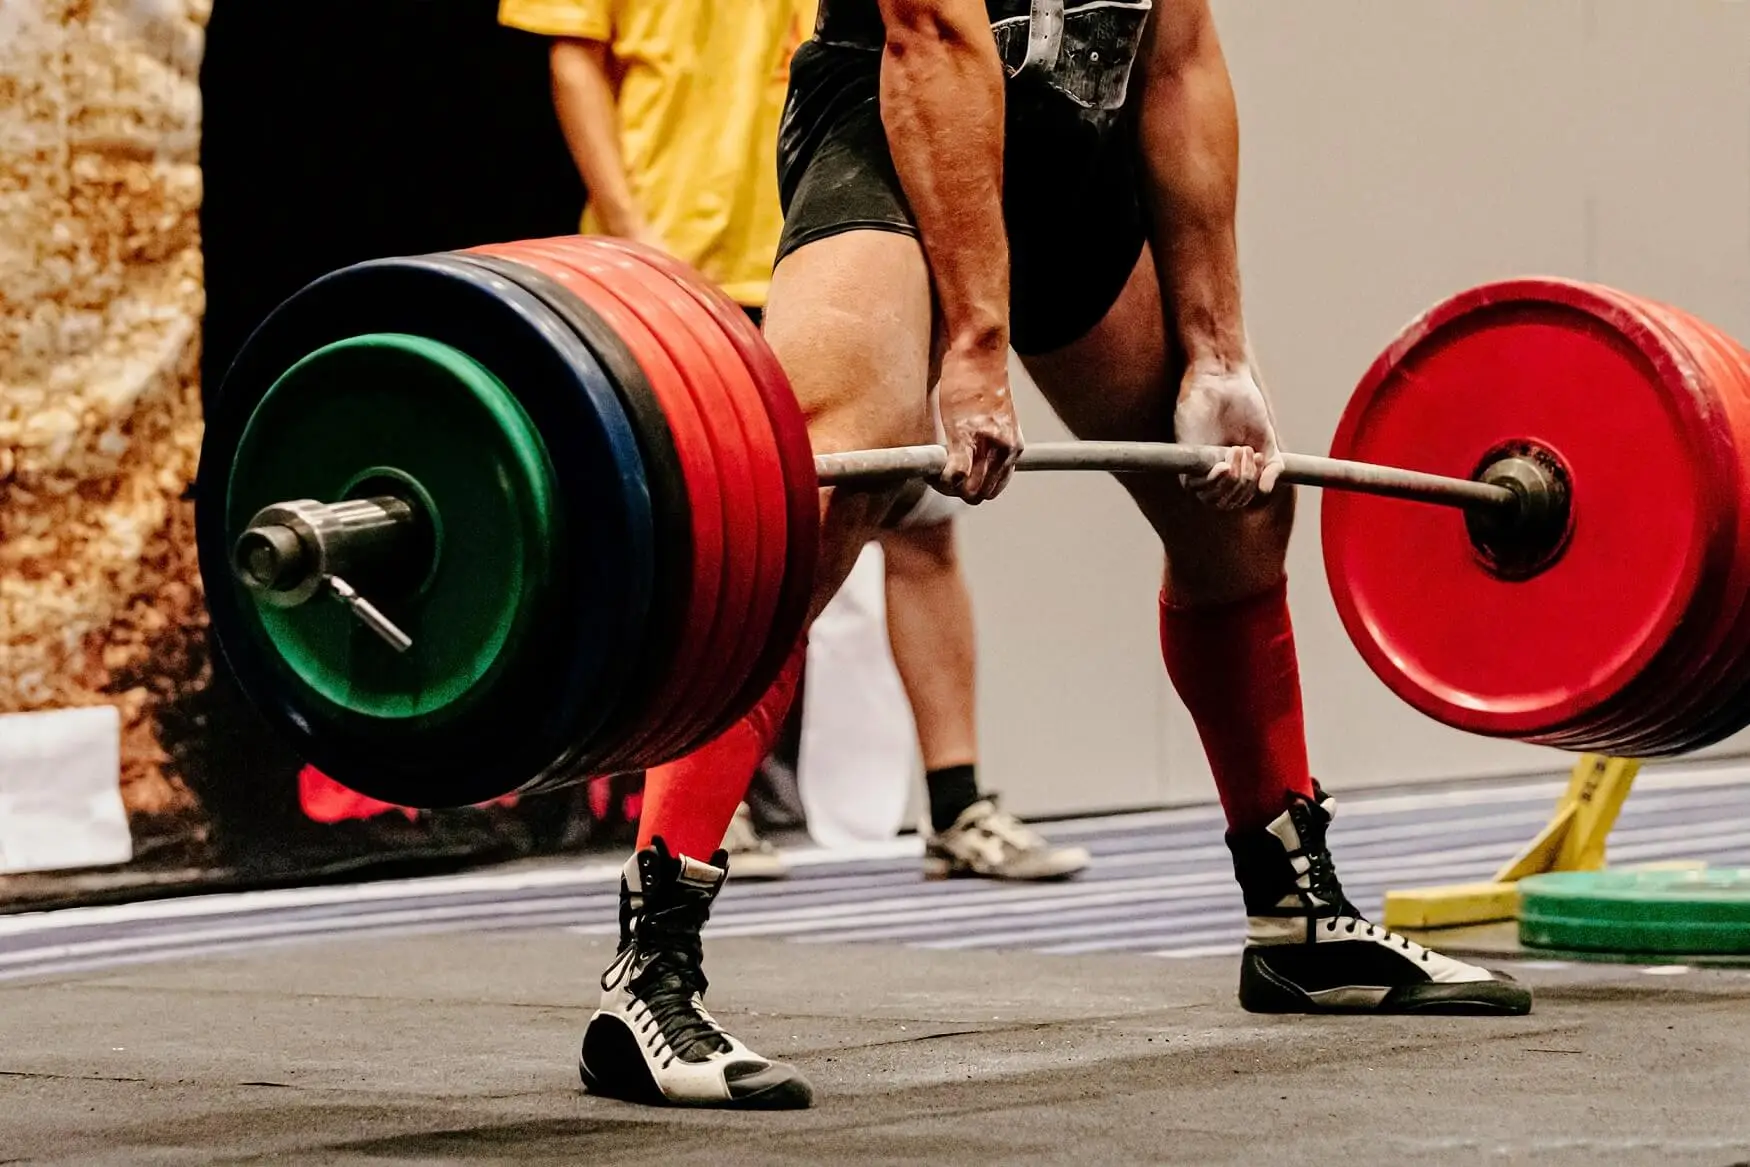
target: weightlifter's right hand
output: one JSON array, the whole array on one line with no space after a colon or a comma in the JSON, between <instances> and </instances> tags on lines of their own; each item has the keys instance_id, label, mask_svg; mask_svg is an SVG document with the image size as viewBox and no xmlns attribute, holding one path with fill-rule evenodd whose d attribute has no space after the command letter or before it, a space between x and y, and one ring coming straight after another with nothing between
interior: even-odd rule
<instances>
[{"instance_id":1,"label":"weightlifter's right hand","mask_svg":"<svg viewBox=\"0 0 1750 1167\"><path fill-rule=\"evenodd\" d=\"M938 408L948 454L946 468L936 488L974 504L997 496L1006 487L1024 445L1009 386L1007 345L961 349L951 346L943 356L938 386Z\"/></svg>"}]
</instances>

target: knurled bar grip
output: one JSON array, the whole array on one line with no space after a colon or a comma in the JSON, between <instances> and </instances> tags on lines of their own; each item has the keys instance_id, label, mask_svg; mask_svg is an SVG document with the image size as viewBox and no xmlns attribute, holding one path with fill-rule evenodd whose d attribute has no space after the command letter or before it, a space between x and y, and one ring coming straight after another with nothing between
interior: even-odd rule
<instances>
[{"instance_id":1,"label":"knurled bar grip","mask_svg":"<svg viewBox=\"0 0 1750 1167\"><path fill-rule=\"evenodd\" d=\"M1519 494L1505 486L1366 463L1287 453L1280 481L1358 492L1462 508L1512 507L1518 504ZM1163 443L1076 441L1027 445L1015 466L1018 471L1076 470L1121 473L1160 472L1201 475L1227 458L1228 448ZM936 444L816 455L816 474L822 485L939 476L946 466L946 449Z\"/></svg>"}]
</instances>

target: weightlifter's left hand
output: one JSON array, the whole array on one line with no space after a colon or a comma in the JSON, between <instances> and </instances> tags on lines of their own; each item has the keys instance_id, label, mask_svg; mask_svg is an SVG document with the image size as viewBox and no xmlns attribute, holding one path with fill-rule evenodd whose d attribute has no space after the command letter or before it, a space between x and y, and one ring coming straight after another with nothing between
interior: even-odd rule
<instances>
[{"instance_id":1,"label":"weightlifter's left hand","mask_svg":"<svg viewBox=\"0 0 1750 1167\"><path fill-rule=\"evenodd\" d=\"M1228 447L1228 457L1200 478L1183 477L1184 484L1197 499L1220 509L1238 509L1251 503L1257 495L1271 493L1284 465L1270 406L1250 365L1226 366L1195 362L1184 375L1175 411L1175 441L1187 444Z\"/></svg>"}]
</instances>

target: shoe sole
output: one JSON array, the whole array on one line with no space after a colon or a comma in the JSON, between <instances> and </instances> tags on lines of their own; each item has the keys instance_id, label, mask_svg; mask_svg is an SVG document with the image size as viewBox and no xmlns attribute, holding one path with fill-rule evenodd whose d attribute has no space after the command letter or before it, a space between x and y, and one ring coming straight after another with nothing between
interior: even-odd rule
<instances>
[{"instance_id":1,"label":"shoe sole","mask_svg":"<svg viewBox=\"0 0 1750 1167\"><path fill-rule=\"evenodd\" d=\"M1391 987L1365 986L1331 987L1315 996L1284 971L1275 970L1249 946L1242 956L1238 1001L1248 1012L1264 1014L1340 1014L1518 1016L1531 1013L1532 992L1504 973L1490 973L1497 979L1455 982L1420 981Z\"/></svg>"},{"instance_id":2,"label":"shoe sole","mask_svg":"<svg viewBox=\"0 0 1750 1167\"><path fill-rule=\"evenodd\" d=\"M1512 980L1477 981L1452 983L1430 982L1393 987L1374 1000L1353 999L1337 1002L1320 1002L1290 980L1248 960L1243 964L1239 998L1242 1009L1255 1014L1343 1015L1365 1014L1383 1015L1523 1016L1532 1012L1532 992ZM1351 991L1362 997L1374 990L1358 987Z\"/></svg>"},{"instance_id":3,"label":"shoe sole","mask_svg":"<svg viewBox=\"0 0 1750 1167\"><path fill-rule=\"evenodd\" d=\"M789 1110L811 1108L813 1098L812 1089L806 1081L799 1078L791 1078L746 1095L724 1099L674 1099L636 1083L629 1089L617 1090L609 1083L590 1073L587 1066L580 1060L579 1073L586 1092L594 1096L635 1105L689 1109Z\"/></svg>"},{"instance_id":4,"label":"shoe sole","mask_svg":"<svg viewBox=\"0 0 1750 1167\"><path fill-rule=\"evenodd\" d=\"M792 1069L789 1075L762 1088L726 1098L672 1098L662 1091L637 1045L619 1017L598 1013L587 1028L578 1061L579 1076L587 1093L637 1105L691 1108L715 1108L768 1110L808 1108L812 1103L812 1090L808 1082ZM603 1076L592 1072L588 1063L592 1055L624 1068L619 1073ZM612 1022L597 1033L598 1022Z\"/></svg>"},{"instance_id":5,"label":"shoe sole","mask_svg":"<svg viewBox=\"0 0 1750 1167\"><path fill-rule=\"evenodd\" d=\"M1285 1015L1382 1015L1523 1016L1533 1011L1530 993L1521 990L1497 995L1472 993L1464 995L1425 997L1404 996L1394 1000L1390 993L1376 1005L1324 1005L1303 996L1298 1000L1241 1000L1242 1009L1254 1014Z\"/></svg>"}]
</instances>

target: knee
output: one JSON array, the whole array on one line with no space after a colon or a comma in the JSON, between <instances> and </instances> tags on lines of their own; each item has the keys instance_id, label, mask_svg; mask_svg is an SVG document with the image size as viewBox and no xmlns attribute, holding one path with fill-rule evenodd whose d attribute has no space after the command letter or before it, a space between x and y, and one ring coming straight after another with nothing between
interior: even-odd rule
<instances>
[{"instance_id":1,"label":"knee","mask_svg":"<svg viewBox=\"0 0 1750 1167\"><path fill-rule=\"evenodd\" d=\"M1166 587L1172 602L1185 606L1220 604L1246 598L1277 584L1282 576L1295 510L1294 490L1280 486L1268 499L1242 512L1217 512L1190 499L1159 527L1167 559Z\"/></svg>"},{"instance_id":2,"label":"knee","mask_svg":"<svg viewBox=\"0 0 1750 1167\"><path fill-rule=\"evenodd\" d=\"M917 579L951 576L960 569L953 521L949 520L921 526L884 531L880 538L890 576Z\"/></svg>"},{"instance_id":3,"label":"knee","mask_svg":"<svg viewBox=\"0 0 1750 1167\"><path fill-rule=\"evenodd\" d=\"M1285 485L1277 488L1267 497L1236 514L1220 514L1227 524L1223 544L1231 550L1230 558L1242 569L1252 567L1273 579L1285 557L1292 532L1296 507L1295 488Z\"/></svg>"},{"instance_id":4,"label":"knee","mask_svg":"<svg viewBox=\"0 0 1750 1167\"><path fill-rule=\"evenodd\" d=\"M1260 543L1277 547L1280 552L1285 553L1292 532L1297 502L1296 487L1285 484L1276 487L1266 501L1257 508L1256 531L1254 536Z\"/></svg>"}]
</instances>

